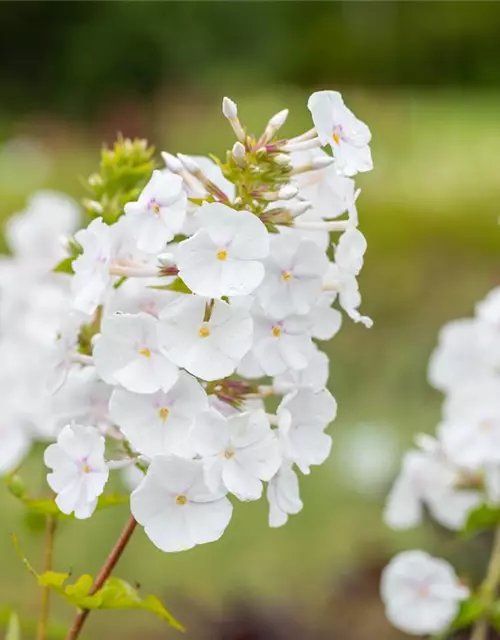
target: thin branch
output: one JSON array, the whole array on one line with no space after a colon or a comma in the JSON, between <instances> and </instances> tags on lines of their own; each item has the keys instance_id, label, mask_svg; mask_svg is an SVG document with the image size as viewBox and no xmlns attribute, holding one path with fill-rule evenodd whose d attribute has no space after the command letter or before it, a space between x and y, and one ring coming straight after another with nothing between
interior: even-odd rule
<instances>
[{"instance_id":1,"label":"thin branch","mask_svg":"<svg viewBox=\"0 0 500 640\"><path fill-rule=\"evenodd\" d=\"M134 531L137 524L136 520L131 516L127 522L123 530L99 573L89 594L92 595L102 588L106 581L110 576L124 551ZM90 610L83 609L75 617L66 640L75 640L77 639L90 612Z\"/></svg>"},{"instance_id":2,"label":"thin branch","mask_svg":"<svg viewBox=\"0 0 500 640\"><path fill-rule=\"evenodd\" d=\"M494 602L500 581L500 527L498 527L495 533L494 541L491 555L486 577L483 582L480 589L480 593L486 603L490 603ZM475 624L470 640L487 640L489 627L488 619L483 618Z\"/></svg>"}]
</instances>

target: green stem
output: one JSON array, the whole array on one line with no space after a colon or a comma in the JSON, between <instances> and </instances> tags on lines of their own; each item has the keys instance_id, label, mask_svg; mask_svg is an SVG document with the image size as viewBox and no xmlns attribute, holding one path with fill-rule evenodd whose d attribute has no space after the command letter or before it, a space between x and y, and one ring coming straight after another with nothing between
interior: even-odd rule
<instances>
[{"instance_id":1,"label":"green stem","mask_svg":"<svg viewBox=\"0 0 500 640\"><path fill-rule=\"evenodd\" d=\"M488 606L494 602L500 581L500 526L495 532L494 541L486 576L480 588L480 593L483 601ZM489 624L487 619L483 618L474 625L470 640L487 640Z\"/></svg>"},{"instance_id":2,"label":"green stem","mask_svg":"<svg viewBox=\"0 0 500 640\"><path fill-rule=\"evenodd\" d=\"M46 523L46 529L44 553L44 572L51 571L53 566L53 559L55 536L57 524L57 518L53 516L47 516ZM44 587L42 590L40 616L37 628L36 640L46 640L50 606L50 597L51 593L50 588Z\"/></svg>"}]
</instances>

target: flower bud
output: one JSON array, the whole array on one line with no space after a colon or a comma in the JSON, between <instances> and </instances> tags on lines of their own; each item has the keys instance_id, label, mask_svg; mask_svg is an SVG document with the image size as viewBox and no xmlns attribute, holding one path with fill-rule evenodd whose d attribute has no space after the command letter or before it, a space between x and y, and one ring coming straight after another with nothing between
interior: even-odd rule
<instances>
[{"instance_id":1,"label":"flower bud","mask_svg":"<svg viewBox=\"0 0 500 640\"><path fill-rule=\"evenodd\" d=\"M284 186L279 190L278 195L280 199L286 200L294 198L298 193L298 188L290 184Z\"/></svg>"},{"instance_id":2,"label":"flower bud","mask_svg":"<svg viewBox=\"0 0 500 640\"><path fill-rule=\"evenodd\" d=\"M241 165L245 164L246 155L246 151L245 146L240 142L238 141L233 145L232 152L233 157L237 164Z\"/></svg>"},{"instance_id":3,"label":"flower bud","mask_svg":"<svg viewBox=\"0 0 500 640\"><path fill-rule=\"evenodd\" d=\"M224 116L229 120L235 119L237 117L238 113L237 107L236 103L229 98L224 96L222 103L222 111Z\"/></svg>"},{"instance_id":4,"label":"flower bud","mask_svg":"<svg viewBox=\"0 0 500 640\"><path fill-rule=\"evenodd\" d=\"M274 115L269 121L269 126L275 131L282 127L286 121L289 113L289 109L284 109Z\"/></svg>"},{"instance_id":5,"label":"flower bud","mask_svg":"<svg viewBox=\"0 0 500 640\"><path fill-rule=\"evenodd\" d=\"M303 200L305 201L300 201L296 203L291 204L287 207L289 212L293 218L295 218L301 215L311 208L312 204L310 201Z\"/></svg>"},{"instance_id":6,"label":"flower bud","mask_svg":"<svg viewBox=\"0 0 500 640\"><path fill-rule=\"evenodd\" d=\"M179 153L177 156L178 160L182 163L183 167L192 174L196 174L200 172L200 168L198 164L191 157L184 154Z\"/></svg>"},{"instance_id":7,"label":"flower bud","mask_svg":"<svg viewBox=\"0 0 500 640\"><path fill-rule=\"evenodd\" d=\"M277 154L274 158L275 163L281 166L285 166L289 164L290 164L290 158L287 154L279 153L281 154Z\"/></svg>"},{"instance_id":8,"label":"flower bud","mask_svg":"<svg viewBox=\"0 0 500 640\"><path fill-rule=\"evenodd\" d=\"M164 161L167 168L174 173L178 173L182 171L183 167L182 163L173 155L167 152L161 152L161 155Z\"/></svg>"}]
</instances>

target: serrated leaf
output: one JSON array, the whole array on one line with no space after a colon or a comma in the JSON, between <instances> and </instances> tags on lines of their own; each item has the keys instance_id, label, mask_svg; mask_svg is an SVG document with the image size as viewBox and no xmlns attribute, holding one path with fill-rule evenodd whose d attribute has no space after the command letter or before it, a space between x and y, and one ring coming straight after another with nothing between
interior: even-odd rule
<instances>
[{"instance_id":1,"label":"serrated leaf","mask_svg":"<svg viewBox=\"0 0 500 640\"><path fill-rule=\"evenodd\" d=\"M21 630L18 616L15 612L11 612L5 636L5 640L21 640Z\"/></svg>"},{"instance_id":2,"label":"serrated leaf","mask_svg":"<svg viewBox=\"0 0 500 640\"><path fill-rule=\"evenodd\" d=\"M467 535L479 530L493 528L497 527L500 523L500 507L495 507L484 504L470 512L462 532Z\"/></svg>"},{"instance_id":3,"label":"serrated leaf","mask_svg":"<svg viewBox=\"0 0 500 640\"><path fill-rule=\"evenodd\" d=\"M73 267L73 262L76 258L69 256L60 261L53 269L53 272L58 273L74 274Z\"/></svg>"}]
</instances>

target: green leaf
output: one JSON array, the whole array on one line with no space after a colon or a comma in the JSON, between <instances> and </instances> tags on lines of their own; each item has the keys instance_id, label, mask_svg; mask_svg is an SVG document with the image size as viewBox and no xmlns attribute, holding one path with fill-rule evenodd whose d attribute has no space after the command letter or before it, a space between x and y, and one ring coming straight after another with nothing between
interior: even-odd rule
<instances>
[{"instance_id":1,"label":"green leaf","mask_svg":"<svg viewBox=\"0 0 500 640\"><path fill-rule=\"evenodd\" d=\"M142 597L137 590L125 581L114 577L109 577L101 588L91 595L93 579L90 575L85 574L77 578L75 582L67 584L70 574L48 571L41 574L37 573L24 555L15 536L12 536L13 542L18 554L27 568L35 577L41 587L52 589L71 605L80 609L96 610L100 609L117 610L145 610L153 613L165 621L174 628L180 631L184 631L183 625L175 619L171 613L166 609L159 599L152 595Z\"/></svg>"},{"instance_id":2,"label":"green leaf","mask_svg":"<svg viewBox=\"0 0 500 640\"><path fill-rule=\"evenodd\" d=\"M457 616L450 627L449 632L454 632L471 626L476 621L485 615L486 609L486 604L473 595L467 600L462 602Z\"/></svg>"},{"instance_id":3,"label":"green leaf","mask_svg":"<svg viewBox=\"0 0 500 640\"><path fill-rule=\"evenodd\" d=\"M70 275L74 273L73 268L73 262L76 258L69 256L60 261L53 269L53 272L58 273L65 273Z\"/></svg>"},{"instance_id":4,"label":"green leaf","mask_svg":"<svg viewBox=\"0 0 500 640\"><path fill-rule=\"evenodd\" d=\"M470 512L466 523L463 530L463 534L470 534L479 530L497 527L500 523L500 507L495 507L484 504Z\"/></svg>"},{"instance_id":5,"label":"green leaf","mask_svg":"<svg viewBox=\"0 0 500 640\"><path fill-rule=\"evenodd\" d=\"M177 277L173 282L167 285L151 285L149 288L160 290L174 291L175 292L188 294L192 293L191 291L184 282L181 278Z\"/></svg>"},{"instance_id":6,"label":"green leaf","mask_svg":"<svg viewBox=\"0 0 500 640\"><path fill-rule=\"evenodd\" d=\"M21 640L21 630L18 616L15 612L11 612L5 637L5 640Z\"/></svg>"}]
</instances>

